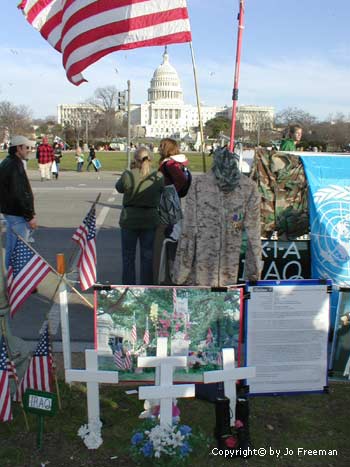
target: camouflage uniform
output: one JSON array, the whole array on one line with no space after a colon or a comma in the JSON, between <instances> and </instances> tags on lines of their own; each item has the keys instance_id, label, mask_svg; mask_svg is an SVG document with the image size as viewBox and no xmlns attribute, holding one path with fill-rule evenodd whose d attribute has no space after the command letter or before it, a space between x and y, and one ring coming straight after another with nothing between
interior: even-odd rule
<instances>
[{"instance_id":1,"label":"camouflage uniform","mask_svg":"<svg viewBox=\"0 0 350 467\"><path fill-rule=\"evenodd\" d=\"M232 192L224 192L219 189L212 172L195 177L186 198L182 235L179 240L174 266L172 280L177 284L209 286L224 286L236 283L237 279L240 253L244 230L247 236L246 268L245 275L249 280L258 280L260 276L261 252L260 227L260 197L256 184L245 175L241 175L237 187Z\"/></svg>"},{"instance_id":2,"label":"camouflage uniform","mask_svg":"<svg viewBox=\"0 0 350 467\"><path fill-rule=\"evenodd\" d=\"M283 153L258 149L255 155L251 176L257 183L262 198L261 211L261 232L263 237L269 238L275 230L278 232L279 239L284 240L292 240L299 236L308 233L309 229L307 197L307 183L302 163L298 156L290 155Z\"/></svg>"}]
</instances>

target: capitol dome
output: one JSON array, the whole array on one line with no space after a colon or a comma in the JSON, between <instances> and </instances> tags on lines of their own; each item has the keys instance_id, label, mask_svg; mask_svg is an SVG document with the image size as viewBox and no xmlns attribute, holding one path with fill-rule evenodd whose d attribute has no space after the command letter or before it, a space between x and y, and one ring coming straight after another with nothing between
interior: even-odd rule
<instances>
[{"instance_id":1,"label":"capitol dome","mask_svg":"<svg viewBox=\"0 0 350 467\"><path fill-rule=\"evenodd\" d=\"M173 66L169 62L169 56L167 52L167 47L165 47L162 64L156 69L151 80L150 87L148 90L148 102L154 102L159 101L183 102L183 94L179 77L177 72Z\"/></svg>"}]
</instances>

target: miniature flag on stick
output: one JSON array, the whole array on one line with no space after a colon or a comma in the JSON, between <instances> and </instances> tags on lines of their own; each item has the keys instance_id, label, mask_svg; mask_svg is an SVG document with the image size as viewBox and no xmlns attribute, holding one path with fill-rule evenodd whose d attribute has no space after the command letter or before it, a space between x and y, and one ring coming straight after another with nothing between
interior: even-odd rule
<instances>
[{"instance_id":1,"label":"miniature flag on stick","mask_svg":"<svg viewBox=\"0 0 350 467\"><path fill-rule=\"evenodd\" d=\"M22 379L17 391L15 398L16 401L21 401L25 391L28 388L50 392L52 385L52 356L49 338L48 324L40 336L39 342L34 354L31 359L28 367Z\"/></svg>"},{"instance_id":2,"label":"miniature flag on stick","mask_svg":"<svg viewBox=\"0 0 350 467\"><path fill-rule=\"evenodd\" d=\"M13 372L14 366L13 368L12 364L9 359L8 354L6 343L3 335L0 340L0 422L12 421L11 401L10 386L9 381L9 377L16 375Z\"/></svg>"},{"instance_id":3,"label":"miniature flag on stick","mask_svg":"<svg viewBox=\"0 0 350 467\"><path fill-rule=\"evenodd\" d=\"M131 331L131 341L134 345L137 341L137 331L135 315L134 314L134 319Z\"/></svg>"},{"instance_id":4,"label":"miniature flag on stick","mask_svg":"<svg viewBox=\"0 0 350 467\"><path fill-rule=\"evenodd\" d=\"M26 245L20 238L17 238L16 244L10 259L7 282L9 303L11 311L11 318L14 315L21 305L38 285L46 276L51 271L51 267L43 260L43 258Z\"/></svg>"},{"instance_id":5,"label":"miniature flag on stick","mask_svg":"<svg viewBox=\"0 0 350 467\"><path fill-rule=\"evenodd\" d=\"M80 246L81 250L80 256L78 261L81 289L84 291L91 287L96 281L96 263L97 259L96 252L96 217L95 208L93 207L84 219L82 224L77 229L72 238Z\"/></svg>"},{"instance_id":6,"label":"miniature flag on stick","mask_svg":"<svg viewBox=\"0 0 350 467\"><path fill-rule=\"evenodd\" d=\"M149 345L150 341L149 325L148 321L148 317L146 317L146 326L144 334L143 341L145 345Z\"/></svg>"},{"instance_id":7,"label":"miniature flag on stick","mask_svg":"<svg viewBox=\"0 0 350 467\"><path fill-rule=\"evenodd\" d=\"M213 334L210 327L209 326L207 333L206 339L206 343L207 345L213 343Z\"/></svg>"},{"instance_id":8,"label":"miniature flag on stick","mask_svg":"<svg viewBox=\"0 0 350 467\"><path fill-rule=\"evenodd\" d=\"M71 0L22 0L19 6L28 22L58 51L62 53L63 64L69 81L76 85L86 81L81 74L87 67L106 55L115 51L150 46L155 46L187 42L191 42L191 35L186 0L80 0L75 2Z\"/></svg>"}]
</instances>

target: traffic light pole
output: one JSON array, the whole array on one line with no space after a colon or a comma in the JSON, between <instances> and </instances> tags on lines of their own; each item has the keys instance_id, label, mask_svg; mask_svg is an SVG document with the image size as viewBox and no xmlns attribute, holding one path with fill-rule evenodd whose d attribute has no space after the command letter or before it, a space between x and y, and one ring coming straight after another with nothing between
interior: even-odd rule
<instances>
[{"instance_id":1,"label":"traffic light pole","mask_svg":"<svg viewBox=\"0 0 350 467\"><path fill-rule=\"evenodd\" d=\"M127 83L128 103L128 110L127 131L127 153L128 169L130 169L131 163L131 153L130 149L131 141L131 115L130 111L131 105L131 97L130 99L131 91L131 87L130 80L128 80Z\"/></svg>"}]
</instances>

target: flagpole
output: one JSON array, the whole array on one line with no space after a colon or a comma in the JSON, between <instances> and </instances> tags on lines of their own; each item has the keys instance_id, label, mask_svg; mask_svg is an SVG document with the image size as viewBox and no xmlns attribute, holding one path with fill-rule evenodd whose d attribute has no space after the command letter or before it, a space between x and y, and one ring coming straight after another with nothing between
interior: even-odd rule
<instances>
[{"instance_id":1,"label":"flagpole","mask_svg":"<svg viewBox=\"0 0 350 467\"><path fill-rule=\"evenodd\" d=\"M90 308L94 309L94 306L73 286L70 283L65 277L58 273L58 271L51 266L38 252L19 235L15 232L18 238L32 251L41 258L43 262L49 266L53 273L54 272L57 276L61 277L61 280L67 284Z\"/></svg>"},{"instance_id":2,"label":"flagpole","mask_svg":"<svg viewBox=\"0 0 350 467\"><path fill-rule=\"evenodd\" d=\"M4 322L5 317L1 315L1 326L2 334L4 338L8 355L9 361L10 359L10 364L14 366L14 362L8 342L6 332L6 328ZM30 430L28 421L26 413L24 409L23 402L21 398L21 401L19 401L23 414L27 431L29 432ZM19 386L18 379L17 379L14 374L14 379L16 388L16 392L18 392Z\"/></svg>"},{"instance_id":3,"label":"flagpole","mask_svg":"<svg viewBox=\"0 0 350 467\"><path fill-rule=\"evenodd\" d=\"M234 151L235 128L236 124L237 112L238 90L239 79L240 69L241 51L242 45L242 38L244 26L244 0L240 0L240 7L238 17L238 31L237 40L236 61L235 70L234 85L232 97L233 104L232 109L231 136L230 134L230 147L229 145L230 153Z\"/></svg>"},{"instance_id":4,"label":"flagpole","mask_svg":"<svg viewBox=\"0 0 350 467\"><path fill-rule=\"evenodd\" d=\"M200 134L201 140L201 150L202 156L203 172L206 172L206 163L204 149L204 136L202 118L201 114L201 110L199 94L197 78L196 66L194 53L192 41L188 43L190 44L190 46L192 62L194 78L195 89L197 105Z\"/></svg>"}]
</instances>

